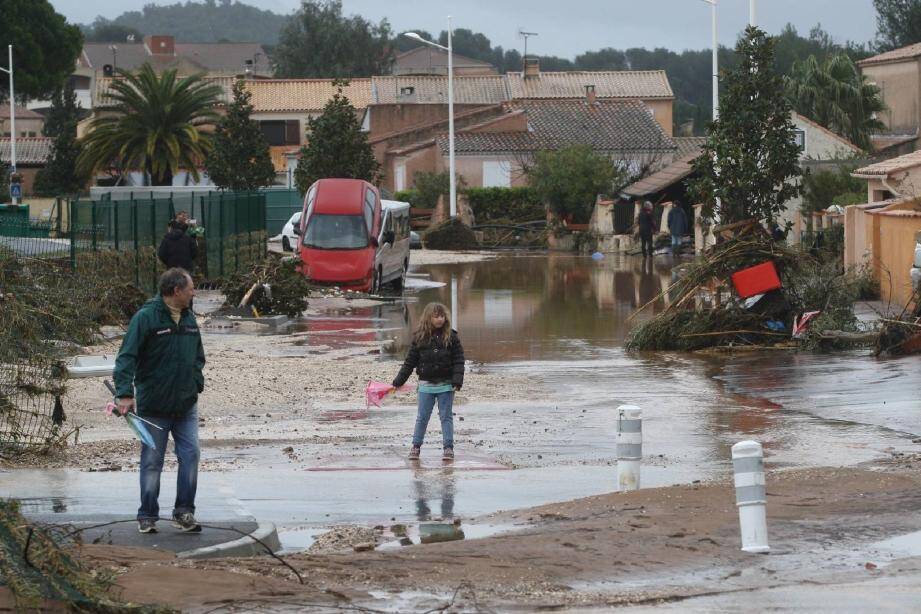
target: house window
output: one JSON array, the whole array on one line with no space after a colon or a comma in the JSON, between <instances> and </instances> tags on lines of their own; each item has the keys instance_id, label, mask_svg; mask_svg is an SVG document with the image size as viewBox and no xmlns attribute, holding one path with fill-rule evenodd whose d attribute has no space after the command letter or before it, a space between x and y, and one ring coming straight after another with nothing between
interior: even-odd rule
<instances>
[{"instance_id":1,"label":"house window","mask_svg":"<svg viewBox=\"0 0 921 614\"><path fill-rule=\"evenodd\" d=\"M300 122L297 120L271 120L258 122L263 134L269 146L300 145Z\"/></svg>"},{"instance_id":2,"label":"house window","mask_svg":"<svg viewBox=\"0 0 921 614\"><path fill-rule=\"evenodd\" d=\"M792 133L793 140L795 144L800 148L800 152L805 152L806 146L806 135L805 130L799 129L795 129Z\"/></svg>"},{"instance_id":3,"label":"house window","mask_svg":"<svg viewBox=\"0 0 921 614\"><path fill-rule=\"evenodd\" d=\"M510 174L511 166L508 161L492 161L488 160L483 162L483 187L510 187L511 183Z\"/></svg>"}]
</instances>

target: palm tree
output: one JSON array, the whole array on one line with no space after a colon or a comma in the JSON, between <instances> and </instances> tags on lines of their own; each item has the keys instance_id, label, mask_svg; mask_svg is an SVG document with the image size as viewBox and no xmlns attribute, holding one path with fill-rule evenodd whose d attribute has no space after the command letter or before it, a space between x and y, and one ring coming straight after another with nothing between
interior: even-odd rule
<instances>
[{"instance_id":1,"label":"palm tree","mask_svg":"<svg viewBox=\"0 0 921 614\"><path fill-rule=\"evenodd\" d=\"M218 116L214 109L222 88L205 82L201 74L177 79L176 69L166 70L159 77L149 64L144 64L136 74L120 71L121 79L112 80L110 97L114 114L96 117L90 124L88 133L83 139L83 150L78 159L78 168L91 176L101 169L115 168L121 173L133 170L143 170L150 179L151 185L171 185L173 176L180 168L187 170L195 180L199 180L198 168L211 148L211 136L201 128L215 122Z\"/></svg>"},{"instance_id":2,"label":"palm tree","mask_svg":"<svg viewBox=\"0 0 921 614\"><path fill-rule=\"evenodd\" d=\"M870 134L886 129L876 115L886 109L877 86L868 82L865 76L861 75L852 59L845 53L830 55L820 63L814 55L793 64L790 75L785 78L786 89L794 110L847 139L864 150L871 150Z\"/></svg>"}]
</instances>

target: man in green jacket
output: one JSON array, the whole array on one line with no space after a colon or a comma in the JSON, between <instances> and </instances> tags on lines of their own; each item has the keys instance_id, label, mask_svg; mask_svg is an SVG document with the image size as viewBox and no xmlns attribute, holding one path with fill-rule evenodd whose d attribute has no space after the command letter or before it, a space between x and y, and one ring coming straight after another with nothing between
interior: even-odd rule
<instances>
[{"instance_id":1,"label":"man in green jacket","mask_svg":"<svg viewBox=\"0 0 921 614\"><path fill-rule=\"evenodd\" d=\"M172 432L178 464L177 493L172 516L176 527L185 532L201 532L201 527L194 517L199 456L197 399L204 386L202 370L205 363L205 357L197 322L189 306L195 293L191 277L183 268L171 268L159 278L159 294L147 302L132 318L116 360L114 375L119 411L123 414L135 408L138 415L160 427L149 429L156 444L156 450L142 444L140 470L141 505L138 511L138 528L141 533L155 533L159 510L158 498L160 482L168 436Z\"/></svg>"}]
</instances>

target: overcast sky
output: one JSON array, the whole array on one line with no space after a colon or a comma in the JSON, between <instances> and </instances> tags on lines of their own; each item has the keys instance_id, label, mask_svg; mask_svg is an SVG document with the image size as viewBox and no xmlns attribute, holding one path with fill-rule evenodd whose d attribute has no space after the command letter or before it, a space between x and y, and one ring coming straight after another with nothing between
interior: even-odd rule
<instances>
[{"instance_id":1,"label":"overcast sky","mask_svg":"<svg viewBox=\"0 0 921 614\"><path fill-rule=\"evenodd\" d=\"M582 52L607 47L665 47L676 50L706 48L710 43L710 7L701 0L455 0L343 0L343 13L361 15L375 22L387 17L395 31L419 27L435 34L445 28L447 14L453 15L454 28L466 28L486 34L494 45L522 49L522 40L517 34L519 29L539 33L529 40L529 53L558 56L571 58ZM757 18L759 26L774 34L791 21L804 36L818 22L840 42L848 41L867 42L875 36L876 22L871 0L757 0ZM52 5L72 23L89 23L98 15L114 18L123 11L139 10L146 4L174 4L175 0L51 0ZM722 44L731 45L748 20L748 0L719 0L719 36ZM245 0L247 4L289 15L300 5L300 0Z\"/></svg>"}]
</instances>

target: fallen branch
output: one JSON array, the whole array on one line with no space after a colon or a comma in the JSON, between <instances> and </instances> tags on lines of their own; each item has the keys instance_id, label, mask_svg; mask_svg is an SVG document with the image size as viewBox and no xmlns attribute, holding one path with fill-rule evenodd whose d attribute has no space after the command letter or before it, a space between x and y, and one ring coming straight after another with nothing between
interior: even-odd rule
<instances>
[{"instance_id":1,"label":"fallen branch","mask_svg":"<svg viewBox=\"0 0 921 614\"><path fill-rule=\"evenodd\" d=\"M832 330L825 330L820 333L819 337L824 340L836 340L862 343L869 342L873 342L877 340L879 336L879 332L856 332Z\"/></svg>"}]
</instances>

